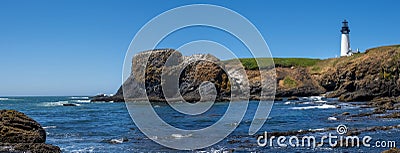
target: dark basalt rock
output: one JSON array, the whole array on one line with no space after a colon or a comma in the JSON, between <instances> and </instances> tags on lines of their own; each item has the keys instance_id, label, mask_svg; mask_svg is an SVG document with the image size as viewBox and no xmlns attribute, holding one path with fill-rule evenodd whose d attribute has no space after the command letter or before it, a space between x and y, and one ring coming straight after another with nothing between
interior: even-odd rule
<instances>
[{"instance_id":1,"label":"dark basalt rock","mask_svg":"<svg viewBox=\"0 0 400 153\"><path fill-rule=\"evenodd\" d=\"M381 152L384 153L400 153L400 149L396 148L391 148L391 149L383 151Z\"/></svg>"},{"instance_id":2,"label":"dark basalt rock","mask_svg":"<svg viewBox=\"0 0 400 153\"><path fill-rule=\"evenodd\" d=\"M65 104L62 105L64 106L79 106L77 104L69 103Z\"/></svg>"},{"instance_id":3,"label":"dark basalt rock","mask_svg":"<svg viewBox=\"0 0 400 153\"><path fill-rule=\"evenodd\" d=\"M291 96L293 97L290 97L286 100L299 100L299 98L295 96Z\"/></svg>"},{"instance_id":4,"label":"dark basalt rock","mask_svg":"<svg viewBox=\"0 0 400 153\"><path fill-rule=\"evenodd\" d=\"M218 59L211 55L201 55L183 56L181 53L171 49L165 49L161 50L155 50L143 52L135 56L132 61L132 74L123 86L123 90L125 93L125 98L135 100L144 97L144 93L146 94L150 101L161 102L166 101L166 99L193 102L204 100L222 99L223 96L230 95L229 79L224 71L224 67L220 67L221 64L215 64L220 62ZM202 95L212 95L215 97L202 97ZM144 72L144 75L137 72ZM183 99L179 99L181 95ZM143 64L147 62L146 66ZM208 82L208 84L203 84Z\"/></svg>"},{"instance_id":5,"label":"dark basalt rock","mask_svg":"<svg viewBox=\"0 0 400 153\"><path fill-rule=\"evenodd\" d=\"M138 54L133 57L132 64L132 74L120 88L116 94L110 97L101 95L93 97L91 101L124 101L127 99L134 101L143 100L142 98L147 96L151 102L164 102L168 99L175 101L179 101L183 100L191 102L214 100L221 101L226 97L230 97L230 84L222 63L215 57L209 54L203 55L184 56L179 52L172 49L159 49L155 50L147 51ZM146 74L141 74L137 72L143 72ZM179 99L181 95L183 99ZM169 89L162 89L168 87Z\"/></svg>"},{"instance_id":6,"label":"dark basalt rock","mask_svg":"<svg viewBox=\"0 0 400 153\"><path fill-rule=\"evenodd\" d=\"M0 151L5 152L61 152L60 148L51 145L45 144L46 137L46 133L39 123L38 123L24 114L13 110L0 110Z\"/></svg>"},{"instance_id":7,"label":"dark basalt rock","mask_svg":"<svg viewBox=\"0 0 400 153\"><path fill-rule=\"evenodd\" d=\"M99 95L97 95L91 98L91 102L124 102L122 86L117 90L117 93L116 94L112 96L108 96L103 94Z\"/></svg>"},{"instance_id":8,"label":"dark basalt rock","mask_svg":"<svg viewBox=\"0 0 400 153\"><path fill-rule=\"evenodd\" d=\"M354 55L350 57L341 57L334 66L330 67L325 73L323 73L320 79L320 84L328 91L332 91L326 97L339 97L339 101L370 101L375 98L386 97L396 97L400 96L400 50L399 46L387 46L367 50L365 54Z\"/></svg>"},{"instance_id":9,"label":"dark basalt rock","mask_svg":"<svg viewBox=\"0 0 400 153\"><path fill-rule=\"evenodd\" d=\"M341 115L343 116L350 115L350 113L348 112L343 112Z\"/></svg>"},{"instance_id":10,"label":"dark basalt rock","mask_svg":"<svg viewBox=\"0 0 400 153\"><path fill-rule=\"evenodd\" d=\"M0 134L0 142L7 143L44 143L46 139L46 135L45 131L41 126L41 125L32 119L22 113L16 111L10 110L1 110L0 113L0 129L1 127Z\"/></svg>"},{"instance_id":11,"label":"dark basalt rock","mask_svg":"<svg viewBox=\"0 0 400 153\"><path fill-rule=\"evenodd\" d=\"M42 143L16 143L10 144L4 143L0 143L0 152L17 153L57 153L61 153L61 151L59 147L48 144Z\"/></svg>"}]
</instances>

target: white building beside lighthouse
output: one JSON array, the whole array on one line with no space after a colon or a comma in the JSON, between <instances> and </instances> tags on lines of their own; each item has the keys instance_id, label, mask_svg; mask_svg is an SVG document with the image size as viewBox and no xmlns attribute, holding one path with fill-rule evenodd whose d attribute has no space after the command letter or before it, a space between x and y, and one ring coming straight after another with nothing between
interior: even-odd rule
<instances>
[{"instance_id":1,"label":"white building beside lighthouse","mask_svg":"<svg viewBox=\"0 0 400 153\"><path fill-rule=\"evenodd\" d=\"M350 30L348 24L349 23L345 20L342 22L343 26L342 24L341 34L342 32L341 39L341 54L339 55L344 56L351 56L353 54L350 47L350 43L349 34Z\"/></svg>"}]
</instances>

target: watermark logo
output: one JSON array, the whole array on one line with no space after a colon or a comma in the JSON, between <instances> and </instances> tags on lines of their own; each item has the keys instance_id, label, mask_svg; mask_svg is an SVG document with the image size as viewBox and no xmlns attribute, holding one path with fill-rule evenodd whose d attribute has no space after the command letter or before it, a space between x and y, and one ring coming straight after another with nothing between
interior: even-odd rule
<instances>
[{"instance_id":1,"label":"watermark logo","mask_svg":"<svg viewBox=\"0 0 400 153\"><path fill-rule=\"evenodd\" d=\"M263 147L291 147L295 148L297 147L310 148L314 148L319 147L328 146L332 148L339 147L359 147L364 146L362 147L385 148L391 148L396 147L396 141L377 141L376 140L374 144L371 136L366 135L361 137L356 135L348 135L348 130L346 126L341 124L336 127L336 131L339 136L331 133L327 133L317 138L317 137L311 135L293 136L268 136L268 132L264 132L264 134L257 137L257 142L258 146Z\"/></svg>"},{"instance_id":2,"label":"watermark logo","mask_svg":"<svg viewBox=\"0 0 400 153\"><path fill-rule=\"evenodd\" d=\"M347 127L345 125L341 124L337 126L336 130L338 134L342 135L347 133Z\"/></svg>"},{"instance_id":3,"label":"watermark logo","mask_svg":"<svg viewBox=\"0 0 400 153\"><path fill-rule=\"evenodd\" d=\"M204 128L193 130L181 129L173 126L164 121L154 109L149 99L148 93L156 89L146 89L146 85L151 83L144 81L146 77L146 71L160 71L145 68L149 62L155 62L148 60L152 54L141 54L141 51L155 49L160 42L167 36L182 28L198 26L202 26L215 28L225 32L233 36L244 44L259 66L261 56L265 59L261 62L270 64L269 71L259 71L260 76L259 89L261 99L256 110L253 121L249 127L249 135L255 134L264 124L272 108L276 85L275 71L272 57L265 41L260 33L254 25L248 20L239 14L229 9L220 6L201 4L183 6L172 9L161 14L151 20L138 31L131 43L125 57L123 72L123 93L127 108L131 117L138 128L150 139L166 147L182 150L191 150L204 148L212 145L222 140L237 128L246 112L250 97L250 85L245 68L241 65L236 53L221 44L208 40L201 40L190 42L178 48L178 50L190 47L196 45L201 46L205 46L220 54L231 55L233 61L240 66L234 69L230 69L223 66L221 62L200 57L187 62L180 71L175 71L182 73L182 69L198 61L206 61L218 65L229 76L231 96L229 105L222 117L216 122L209 126ZM207 102L188 103L180 96L174 93L180 94L179 89L179 78L175 77L169 77L172 71L163 69L161 75L167 82L161 84L165 98L169 105L176 111L186 115L198 115L208 110L214 103L217 92L211 81L204 81L199 87L199 91L202 99L206 99ZM133 64L131 59L140 53L141 62ZM177 104L172 102L172 98L180 98L182 102ZM168 59L167 61L177 62L173 59ZM263 97L269 97L270 100L264 100ZM232 102L236 99L240 99L240 102ZM170 92L174 96L169 97Z\"/></svg>"}]
</instances>

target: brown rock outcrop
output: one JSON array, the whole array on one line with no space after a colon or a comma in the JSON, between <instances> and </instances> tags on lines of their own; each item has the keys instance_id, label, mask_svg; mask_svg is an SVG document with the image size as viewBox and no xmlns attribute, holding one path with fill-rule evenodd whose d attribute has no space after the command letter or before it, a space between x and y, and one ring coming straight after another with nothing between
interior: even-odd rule
<instances>
[{"instance_id":1,"label":"brown rock outcrop","mask_svg":"<svg viewBox=\"0 0 400 153\"><path fill-rule=\"evenodd\" d=\"M46 133L39 123L38 123L24 114L13 110L0 110L0 152L22 152L45 153L57 153L61 152L60 148L58 147L47 144L45 144L46 138Z\"/></svg>"},{"instance_id":2,"label":"brown rock outcrop","mask_svg":"<svg viewBox=\"0 0 400 153\"><path fill-rule=\"evenodd\" d=\"M204 100L211 100L216 98L217 101L222 100L225 96L230 95L230 87L229 80L223 67L220 67L221 64L215 64L221 62L217 58L211 55L201 55L183 56L181 53L171 49L162 49L156 50L146 51L136 55L132 61L132 74L124 84L122 89L125 93L125 98L133 101L142 99L146 93L150 101L165 101L168 99L173 101L178 100L182 100L180 96L186 101L193 102ZM214 95L214 97L203 97L200 95ZM213 92L206 94L201 92Z\"/></svg>"},{"instance_id":3,"label":"brown rock outcrop","mask_svg":"<svg viewBox=\"0 0 400 153\"><path fill-rule=\"evenodd\" d=\"M259 70L246 70L247 77L245 80L243 73L238 73L239 68L237 64L224 65L215 57L211 55L195 55L187 57L172 49L167 49L155 50L143 52L135 56L132 61L132 75L125 83L126 88L120 88L115 96L109 97L96 97L91 101L124 101L123 92L127 98L144 97L145 93L151 101L165 101L165 98L175 98L181 96L188 101L199 101L201 92L210 92L216 97L209 97L205 99L215 99L219 101L227 100L234 92L229 90L248 86L250 88L248 94L246 89L243 95L250 95L250 99L256 100L261 99L260 94L262 89L267 89L270 98L274 98L275 88L276 84L276 97L305 96L319 95L325 93L327 97L338 97L340 101L370 101L377 98L394 98L400 96L400 45L396 46L389 46L370 49L365 53L355 54L353 56L328 59L318 61L315 65L309 66L300 66L282 67L278 66L274 69L267 68ZM178 85L177 89L171 90L162 90L162 83L169 83ZM166 71L166 80L162 80L162 71ZM208 80L212 85L202 84ZM277 82L266 82L266 80L273 80ZM229 81L227 74L230 74L231 81ZM139 74L140 71L145 72L145 75ZM193 62L197 59L202 59L201 61ZM262 78L260 73L266 74ZM388 102L387 107L391 107ZM248 79L248 82L242 82Z\"/></svg>"},{"instance_id":4,"label":"brown rock outcrop","mask_svg":"<svg viewBox=\"0 0 400 153\"><path fill-rule=\"evenodd\" d=\"M400 46L389 46L385 47L381 47L367 50L366 53L358 54L348 57L342 57L336 60L336 64L328 69L325 73L322 74L320 82L323 87L332 92L327 95L329 97L339 97L339 100L344 101L369 101L377 97L393 97L400 96L400 79L399 75L400 69Z\"/></svg>"}]
</instances>

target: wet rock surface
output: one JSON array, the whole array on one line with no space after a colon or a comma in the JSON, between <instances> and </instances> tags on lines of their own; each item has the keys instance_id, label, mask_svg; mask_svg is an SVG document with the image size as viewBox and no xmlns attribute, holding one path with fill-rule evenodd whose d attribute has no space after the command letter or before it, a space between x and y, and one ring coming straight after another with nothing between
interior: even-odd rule
<instances>
[{"instance_id":1,"label":"wet rock surface","mask_svg":"<svg viewBox=\"0 0 400 153\"><path fill-rule=\"evenodd\" d=\"M24 114L13 110L0 110L0 152L45 152L43 153L50 152L61 152L59 147L53 146L45 143L46 139L46 133L39 123L38 123Z\"/></svg>"},{"instance_id":2,"label":"wet rock surface","mask_svg":"<svg viewBox=\"0 0 400 153\"><path fill-rule=\"evenodd\" d=\"M400 153L400 149L396 148L391 148L391 149L383 151L382 153Z\"/></svg>"}]
</instances>

